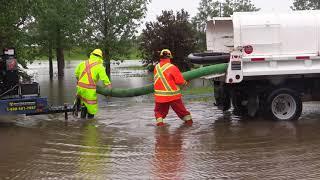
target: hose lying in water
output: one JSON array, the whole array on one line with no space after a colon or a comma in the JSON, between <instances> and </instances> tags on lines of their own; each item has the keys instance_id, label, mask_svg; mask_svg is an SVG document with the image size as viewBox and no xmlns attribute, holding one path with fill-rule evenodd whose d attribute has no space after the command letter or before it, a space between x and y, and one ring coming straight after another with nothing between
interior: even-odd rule
<instances>
[{"instance_id":1,"label":"hose lying in water","mask_svg":"<svg viewBox=\"0 0 320 180\"><path fill-rule=\"evenodd\" d=\"M154 92L154 88L152 83L143 87L137 88L124 89L118 88L114 88L110 89L99 86L97 86L97 93L102 95L114 97L132 97L144 95L149 94ZM186 72L183 73L185 80L190 80L202 77L202 76L206 76L208 75L225 73L227 68L227 64L225 63L223 64L218 64L204 67L193 70Z\"/></svg>"}]
</instances>

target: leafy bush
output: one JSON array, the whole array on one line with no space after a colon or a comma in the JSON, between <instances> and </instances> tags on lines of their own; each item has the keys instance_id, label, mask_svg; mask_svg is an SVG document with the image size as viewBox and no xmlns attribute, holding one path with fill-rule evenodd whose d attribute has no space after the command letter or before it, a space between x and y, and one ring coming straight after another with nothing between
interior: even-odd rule
<instances>
[{"instance_id":1,"label":"leafy bush","mask_svg":"<svg viewBox=\"0 0 320 180\"><path fill-rule=\"evenodd\" d=\"M187 56L191 53L195 51L196 47L196 31L194 27L189 20L189 15L186 11L182 10L174 14L174 11L163 11L162 15L158 16L156 22L150 22L146 23L146 29L143 30L141 37L141 41L140 48L142 55L143 61L145 65L152 65L156 64L159 60L159 54L161 50L166 48L171 50L173 56L172 63L178 66L180 70L185 71L190 69L190 65L186 60Z\"/></svg>"}]
</instances>

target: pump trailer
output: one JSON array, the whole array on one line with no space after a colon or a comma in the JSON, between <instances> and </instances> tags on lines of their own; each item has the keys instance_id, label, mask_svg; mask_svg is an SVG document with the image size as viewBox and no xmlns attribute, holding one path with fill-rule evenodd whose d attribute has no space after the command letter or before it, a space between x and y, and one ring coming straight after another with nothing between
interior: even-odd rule
<instances>
[{"instance_id":1,"label":"pump trailer","mask_svg":"<svg viewBox=\"0 0 320 180\"><path fill-rule=\"evenodd\" d=\"M59 113L65 113L65 118L68 119L67 112L72 112L73 108L72 106L66 104L62 106L49 106L48 102L46 97L41 97L39 84L35 82L31 83L21 83L18 71L18 65L16 57L14 48L5 48L2 55L0 57L0 115L15 115L19 114L32 115L48 114Z\"/></svg>"}]
</instances>

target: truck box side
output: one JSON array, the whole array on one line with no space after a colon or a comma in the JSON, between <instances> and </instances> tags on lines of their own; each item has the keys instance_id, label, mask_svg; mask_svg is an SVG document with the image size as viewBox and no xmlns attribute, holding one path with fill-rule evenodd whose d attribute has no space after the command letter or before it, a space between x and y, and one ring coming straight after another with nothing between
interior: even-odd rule
<instances>
[{"instance_id":1,"label":"truck box side","mask_svg":"<svg viewBox=\"0 0 320 180\"><path fill-rule=\"evenodd\" d=\"M263 13L259 12L253 13L235 13L233 17L234 39L234 47L243 47L249 45L253 47L253 52L249 54L244 53L244 57L265 56L265 57L282 56L288 56L306 54L312 54L317 55L319 52L319 29L320 11L294 11L289 13Z\"/></svg>"},{"instance_id":2,"label":"truck box side","mask_svg":"<svg viewBox=\"0 0 320 180\"><path fill-rule=\"evenodd\" d=\"M319 47L320 21L320 11L293 11L286 13L278 13L274 12L270 13L258 12L242 12L236 13L230 18L215 18L207 23L207 38L208 50L216 52L220 51L230 53L234 50L241 50L241 74L233 72L231 68L226 74L233 75L239 75L245 77L252 76L303 74L320 73L320 51ZM238 81L232 81L233 83L240 82L244 78L239 78ZM250 47L251 51L246 51L244 47Z\"/></svg>"},{"instance_id":3,"label":"truck box side","mask_svg":"<svg viewBox=\"0 0 320 180\"><path fill-rule=\"evenodd\" d=\"M253 117L258 114L277 120L296 120L300 117L302 110L302 101L320 100L320 86L319 82L320 72L320 51L319 47L320 21L320 11L296 11L287 13L263 13L259 12L241 13L235 13L232 18L232 27L227 27L233 30L233 48L230 52L230 60L226 74L222 77L213 77L216 106L223 111L230 109L232 104L235 112L239 112ZM207 38L215 37L222 33L218 31L216 35L207 36ZM208 26L213 31L206 31L209 33L215 33L215 29Z\"/></svg>"},{"instance_id":4,"label":"truck box side","mask_svg":"<svg viewBox=\"0 0 320 180\"><path fill-rule=\"evenodd\" d=\"M206 33L207 47L207 51L212 52L219 52L228 53L232 50L234 45L233 38L233 27L232 18L230 17L217 17L207 22Z\"/></svg>"}]
</instances>

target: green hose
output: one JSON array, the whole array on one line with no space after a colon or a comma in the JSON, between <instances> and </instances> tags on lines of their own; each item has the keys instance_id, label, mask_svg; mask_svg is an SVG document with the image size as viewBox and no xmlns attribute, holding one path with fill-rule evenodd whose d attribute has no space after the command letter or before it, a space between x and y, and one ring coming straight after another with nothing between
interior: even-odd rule
<instances>
[{"instance_id":1,"label":"green hose","mask_svg":"<svg viewBox=\"0 0 320 180\"><path fill-rule=\"evenodd\" d=\"M149 94L154 92L153 84L151 84L143 87L137 88L124 89L116 88L109 89L99 86L97 86L97 93L100 94L107 96L116 97L132 97L144 95ZM218 74L225 73L227 68L227 64L216 64L218 65L213 65L200 68L191 71L185 72L184 71L183 75L186 80L190 80L213 74Z\"/></svg>"}]
</instances>

